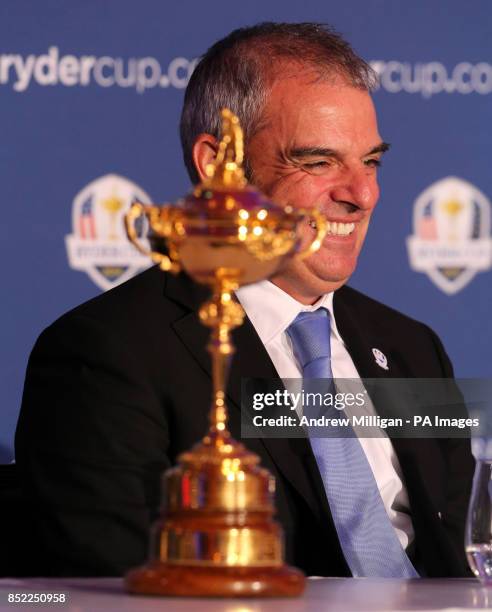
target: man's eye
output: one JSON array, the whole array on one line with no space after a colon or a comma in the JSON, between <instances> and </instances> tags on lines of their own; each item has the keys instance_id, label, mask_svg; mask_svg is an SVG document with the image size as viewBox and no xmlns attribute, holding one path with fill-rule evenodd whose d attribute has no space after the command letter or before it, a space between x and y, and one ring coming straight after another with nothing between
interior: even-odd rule
<instances>
[{"instance_id":1,"label":"man's eye","mask_svg":"<svg viewBox=\"0 0 492 612\"><path fill-rule=\"evenodd\" d=\"M305 162L302 164L302 168L308 172L313 173L320 173L324 171L329 168L330 164L324 160L319 160L321 161Z\"/></svg>"},{"instance_id":2,"label":"man's eye","mask_svg":"<svg viewBox=\"0 0 492 612\"><path fill-rule=\"evenodd\" d=\"M382 166L382 162L380 159L372 158L371 159L365 160L364 164L367 166L372 167L380 167Z\"/></svg>"},{"instance_id":3,"label":"man's eye","mask_svg":"<svg viewBox=\"0 0 492 612\"><path fill-rule=\"evenodd\" d=\"M303 165L307 167L318 167L322 166L327 165L327 162L323 160L322 161L310 162L305 162Z\"/></svg>"}]
</instances>

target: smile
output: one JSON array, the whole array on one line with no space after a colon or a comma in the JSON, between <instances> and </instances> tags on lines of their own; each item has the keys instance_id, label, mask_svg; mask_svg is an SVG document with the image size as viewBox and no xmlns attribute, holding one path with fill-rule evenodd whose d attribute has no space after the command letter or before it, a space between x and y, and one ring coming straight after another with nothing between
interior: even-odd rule
<instances>
[{"instance_id":1,"label":"smile","mask_svg":"<svg viewBox=\"0 0 492 612\"><path fill-rule=\"evenodd\" d=\"M354 223L349 223L333 222L327 221L327 235L345 236L349 235L354 231L355 225ZM316 222L312 220L308 223L313 229L317 229Z\"/></svg>"}]
</instances>

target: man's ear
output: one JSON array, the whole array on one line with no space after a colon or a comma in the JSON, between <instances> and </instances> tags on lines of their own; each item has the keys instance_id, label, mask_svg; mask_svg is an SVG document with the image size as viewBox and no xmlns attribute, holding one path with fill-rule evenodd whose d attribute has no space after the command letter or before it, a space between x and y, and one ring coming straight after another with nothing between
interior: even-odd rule
<instances>
[{"instance_id":1,"label":"man's ear","mask_svg":"<svg viewBox=\"0 0 492 612\"><path fill-rule=\"evenodd\" d=\"M206 178L206 166L212 162L213 162L217 155L218 145L217 139L211 135L206 133L201 133L196 139L192 151L192 156L194 164L201 182Z\"/></svg>"}]
</instances>

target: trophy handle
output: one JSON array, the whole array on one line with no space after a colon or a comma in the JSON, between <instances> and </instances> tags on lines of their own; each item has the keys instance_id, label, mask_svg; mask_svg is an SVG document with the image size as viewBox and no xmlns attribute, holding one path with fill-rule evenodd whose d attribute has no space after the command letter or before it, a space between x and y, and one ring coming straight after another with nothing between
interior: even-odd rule
<instances>
[{"instance_id":1,"label":"trophy handle","mask_svg":"<svg viewBox=\"0 0 492 612\"><path fill-rule=\"evenodd\" d=\"M302 259L317 251L320 247L323 239L327 232L327 220L324 215L314 208L310 209L299 209L295 208L296 212L307 217L311 217L315 221L317 233L313 241L303 249L296 253L295 257L301 259Z\"/></svg>"},{"instance_id":2,"label":"trophy handle","mask_svg":"<svg viewBox=\"0 0 492 612\"><path fill-rule=\"evenodd\" d=\"M140 253L148 257L164 271L169 271L175 273L180 271L179 263L166 255L150 249L145 248L140 242L135 225L136 220L145 215L148 218L150 226L159 236L166 238L172 238L172 222L170 218L164 219L161 218L161 210L158 206L144 205L134 201L125 217L125 226L128 238ZM174 248L169 248L171 254L177 255Z\"/></svg>"}]
</instances>

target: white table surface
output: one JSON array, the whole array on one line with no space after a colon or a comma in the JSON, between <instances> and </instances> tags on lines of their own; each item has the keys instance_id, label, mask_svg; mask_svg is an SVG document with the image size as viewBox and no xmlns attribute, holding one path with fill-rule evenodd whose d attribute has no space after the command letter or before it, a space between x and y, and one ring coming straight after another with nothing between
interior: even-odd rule
<instances>
[{"instance_id":1,"label":"white table surface","mask_svg":"<svg viewBox=\"0 0 492 612\"><path fill-rule=\"evenodd\" d=\"M160 611L165 612L280 612L367 611L432 610L440 609L453 610L492 609L492 587L485 588L473 579L424 579L416 580L335 578L309 579L304 595L295 599L216 599L164 598L133 596L124 593L121 579L58 579L33 578L29 579L0 579L0 610L20 610L43 609L78 612L134 612ZM7 604L8 593L21 593L63 592L67 593L67 604Z\"/></svg>"}]
</instances>

